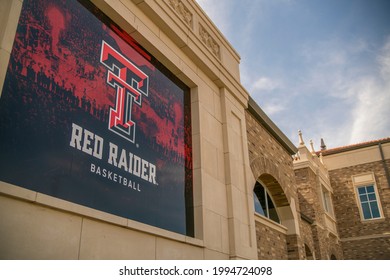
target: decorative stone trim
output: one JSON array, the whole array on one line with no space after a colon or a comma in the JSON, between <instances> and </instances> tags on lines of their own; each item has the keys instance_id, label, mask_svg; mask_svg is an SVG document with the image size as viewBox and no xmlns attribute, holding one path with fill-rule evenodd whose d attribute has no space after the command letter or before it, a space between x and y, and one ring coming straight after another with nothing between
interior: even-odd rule
<instances>
[{"instance_id":1,"label":"decorative stone trim","mask_svg":"<svg viewBox=\"0 0 390 280\"><path fill-rule=\"evenodd\" d=\"M219 60L221 59L220 52L220 47L216 41L213 38L200 23L199 25L199 34L202 41L211 51Z\"/></svg>"},{"instance_id":2,"label":"decorative stone trim","mask_svg":"<svg viewBox=\"0 0 390 280\"><path fill-rule=\"evenodd\" d=\"M0 181L0 197L8 197L12 199L16 199L33 203L37 206L46 207L59 211L64 211L78 216L101 221L117 226L151 235L158 236L168 239L188 244L199 247L204 247L204 241L200 239L187 236L181 234L158 228L132 220L101 211L81 205L44 194L26 189L15 185Z\"/></svg>"},{"instance_id":3,"label":"decorative stone trim","mask_svg":"<svg viewBox=\"0 0 390 280\"><path fill-rule=\"evenodd\" d=\"M193 29L193 15L189 10L183 3L181 0L168 0L169 5L173 8L190 28Z\"/></svg>"},{"instance_id":4,"label":"decorative stone trim","mask_svg":"<svg viewBox=\"0 0 390 280\"><path fill-rule=\"evenodd\" d=\"M281 233L286 235L288 230L286 227L271 220L257 213L255 213L255 221L260 223Z\"/></svg>"}]
</instances>

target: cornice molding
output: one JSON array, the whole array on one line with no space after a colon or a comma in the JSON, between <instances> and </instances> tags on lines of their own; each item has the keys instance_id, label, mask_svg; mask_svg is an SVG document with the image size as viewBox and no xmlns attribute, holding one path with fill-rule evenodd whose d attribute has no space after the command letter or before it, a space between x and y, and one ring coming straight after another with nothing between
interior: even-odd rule
<instances>
[{"instance_id":1,"label":"cornice molding","mask_svg":"<svg viewBox=\"0 0 390 280\"><path fill-rule=\"evenodd\" d=\"M181 18L192 30L193 28L193 15L190 11L181 0L168 0L169 5L173 8L173 9Z\"/></svg>"},{"instance_id":2,"label":"cornice molding","mask_svg":"<svg viewBox=\"0 0 390 280\"><path fill-rule=\"evenodd\" d=\"M210 50L220 61L221 59L220 47L219 45L216 41L207 31L202 25L202 24L199 23L199 35L201 39L201 40Z\"/></svg>"}]
</instances>

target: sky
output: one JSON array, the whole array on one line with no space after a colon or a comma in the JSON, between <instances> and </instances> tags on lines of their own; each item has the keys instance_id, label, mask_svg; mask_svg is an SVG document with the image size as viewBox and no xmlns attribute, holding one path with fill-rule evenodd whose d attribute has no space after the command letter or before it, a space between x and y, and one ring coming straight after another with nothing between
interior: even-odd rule
<instances>
[{"instance_id":1,"label":"sky","mask_svg":"<svg viewBox=\"0 0 390 280\"><path fill-rule=\"evenodd\" d=\"M298 146L298 130L302 131L306 145L312 139L316 150L320 150L320 139L323 138L328 149L363 142L390 137L390 1L385 0L219 0L196 0L241 57L240 70L242 84L261 108L294 144Z\"/></svg>"}]
</instances>

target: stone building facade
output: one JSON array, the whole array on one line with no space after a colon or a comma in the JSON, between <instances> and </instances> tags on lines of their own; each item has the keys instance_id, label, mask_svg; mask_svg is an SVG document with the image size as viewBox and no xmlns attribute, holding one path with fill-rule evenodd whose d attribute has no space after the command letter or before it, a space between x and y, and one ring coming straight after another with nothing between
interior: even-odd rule
<instances>
[{"instance_id":1,"label":"stone building facade","mask_svg":"<svg viewBox=\"0 0 390 280\"><path fill-rule=\"evenodd\" d=\"M390 187L389 183L390 151L390 138L386 138L369 142L332 149L326 149L322 151L324 163L329 171L331 185L333 189L334 207L341 242L345 259L390 259L390 224L389 220L390 208Z\"/></svg>"},{"instance_id":2,"label":"stone building facade","mask_svg":"<svg viewBox=\"0 0 390 280\"><path fill-rule=\"evenodd\" d=\"M280 222L276 222L255 212L255 217L258 254L259 259L299 259L304 258L304 253L300 233L300 223L298 194L296 188L291 155L296 152L296 148L272 122L257 105L251 99L246 113L249 156L250 164L254 178L266 188L272 198L279 216Z\"/></svg>"},{"instance_id":3,"label":"stone building facade","mask_svg":"<svg viewBox=\"0 0 390 280\"><path fill-rule=\"evenodd\" d=\"M330 176L324 164L313 150L309 151L304 143L301 134L298 149L293 145L254 102L250 100L246 115L247 121L248 146L250 163L254 178L266 189L270 196L278 214L278 220L255 208L255 217L258 253L258 259L343 259L343 252L338 231L336 218L332 200L334 191L330 181Z\"/></svg>"},{"instance_id":4,"label":"stone building facade","mask_svg":"<svg viewBox=\"0 0 390 280\"><path fill-rule=\"evenodd\" d=\"M294 167L296 183L298 190L299 202L302 216L305 222L304 231L305 248L308 255L312 255L315 259L343 259L342 248L340 242L334 210L333 201L333 196L334 190L330 182L329 174L324 165L315 153L311 152L305 145L301 133L297 156L294 161Z\"/></svg>"},{"instance_id":5,"label":"stone building facade","mask_svg":"<svg viewBox=\"0 0 390 280\"><path fill-rule=\"evenodd\" d=\"M39 188L47 182L45 175L31 188L7 179L4 155L0 172L0 259L278 259L302 259L387 258L389 253L379 246L388 241L389 190L381 164L389 164L389 141L382 144L386 160L339 166L338 159L331 161L338 154L324 153L324 163L300 141L298 148L287 138L254 101L240 82L239 55L205 14L194 0L72 0L66 3L84 3L94 15L111 23L100 32L104 33L111 28L117 32L143 57L158 62L149 68L160 67L170 78L189 92L191 128L188 132L191 140L191 188L183 187L187 200L184 208L176 213L189 219L184 231L175 231L159 226L159 220L151 224L89 206L56 196L56 180L64 180L64 176L54 178L54 195L48 194ZM22 9L28 3L21 0L4 0L0 13L0 106L8 98L10 86L6 76L14 71L24 80L33 72L32 87L46 93L57 93L62 83L42 81L42 76L49 80L42 67L39 80L34 78L38 72L22 62L30 61L31 57L24 57L15 65L13 45L31 44L26 50L33 53L31 46L44 48L40 63L50 65L50 73L61 68L61 60L69 56L70 50L66 40L47 39L48 34L64 35L51 29L53 18L45 18L42 26L36 26L36 21L20 30L31 30L25 38L15 38ZM351 180L362 182L370 177L380 197L381 207L381 218L367 223L356 219L356 205L343 203L344 197L352 198L351 191L344 193L355 186ZM59 0L41 0L47 7L44 13L33 12L42 18L54 11L54 18L64 18L57 25L64 29L72 15L61 16L55 6L65 4ZM83 133L86 140L79 148L92 155L93 133L87 130ZM67 83L64 78L62 85L66 97L80 89ZM78 69L78 76L102 77L102 75ZM136 71L136 67L119 55L110 55ZM134 90L144 86L143 81L132 81L128 88ZM345 205L355 213L354 220L341 208ZM46 44L37 41L33 36L47 38ZM9 111L3 110L0 120L7 119ZM0 133L0 144L9 141ZM154 181L143 170L141 177ZM119 72L116 82L128 74ZM108 66L114 75L120 69ZM61 50L53 51L58 44L63 44ZM173 146L177 136L172 129ZM149 164L142 160L142 170ZM96 145L93 155L99 157ZM125 156L119 162L125 166ZM87 109L95 118L97 113ZM74 68L68 67L66 72L72 72ZM148 119L144 112L140 119ZM85 65L76 59L73 63ZM364 247L369 241L371 249ZM144 143L137 143L137 149Z\"/></svg>"},{"instance_id":6,"label":"stone building facade","mask_svg":"<svg viewBox=\"0 0 390 280\"><path fill-rule=\"evenodd\" d=\"M194 0L123 0L103 0L83 1L72 0L65 3L95 5L87 11L99 14L98 20L104 19L115 34L120 34L126 41L119 44L135 46L135 50L147 59L155 58L158 62L157 66L169 72L168 76L189 90L191 113L191 128L189 135L192 141L192 158L190 164L192 175L192 193L185 208L179 209L178 215L190 215L190 234L183 234L89 207L13 183L0 180L0 259L257 259L256 227L254 219L252 190L254 183L248 156L246 126L246 110L248 106L249 95L240 82L239 63L241 58ZM52 23L60 19L56 24L61 30L69 25L71 20L83 20L70 14L60 15L56 6L67 9L63 1L44 0L37 7L32 1L6 0L1 2L0 17L0 85L1 99L6 98L3 89L8 69L21 71L20 75L26 78L27 66L37 67L38 63L50 64L49 69L42 69L41 77L49 75L43 71L57 71L71 52L67 40L56 40L65 34L51 29ZM22 30L32 28L32 32L20 41L15 41L15 36L22 9L28 4L35 9L47 8L46 12L33 12L31 16L40 17L54 16L43 20L44 27L35 26L37 20ZM44 49L46 56L35 64L24 65L30 58L22 58L16 66L8 67L10 61L14 61L12 54L14 42L24 47L20 42ZM45 91L62 86L68 92L80 89L64 82L48 83L40 81L30 87ZM47 42L42 44L29 35L44 37ZM83 66L82 59L69 62ZM83 149L88 152L92 147L85 143ZM119 54L114 59L127 62ZM131 87L146 85L132 82ZM106 33L111 31L106 27L99 32ZM76 42L80 36L69 36ZM47 34L53 34L54 39L47 39ZM92 138L91 132L87 132L87 140ZM97 78L91 69L88 75ZM79 69L78 77L85 74ZM121 72L120 80L127 74ZM76 70L70 67L68 74ZM4 177L5 170L1 170L0 174ZM49 60L57 56L62 59ZM34 187L41 187L39 181ZM97 60L101 54L96 52ZM29 19L27 14L22 20ZM61 43L61 49L56 48Z\"/></svg>"}]
</instances>

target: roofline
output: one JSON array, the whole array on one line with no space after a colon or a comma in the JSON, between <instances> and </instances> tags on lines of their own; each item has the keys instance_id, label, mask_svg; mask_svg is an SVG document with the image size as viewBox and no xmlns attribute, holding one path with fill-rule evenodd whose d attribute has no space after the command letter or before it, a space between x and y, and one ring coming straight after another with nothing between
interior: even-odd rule
<instances>
[{"instance_id":1,"label":"roofline","mask_svg":"<svg viewBox=\"0 0 390 280\"><path fill-rule=\"evenodd\" d=\"M367 142L359 143L346 146L343 146L335 148L319 151L316 153L322 153L323 156L331 155L341 153L355 150L368 147L375 146L379 144L381 144L390 143L390 137L386 138L384 138Z\"/></svg>"},{"instance_id":2,"label":"roofline","mask_svg":"<svg viewBox=\"0 0 390 280\"><path fill-rule=\"evenodd\" d=\"M297 153L298 149L276 125L266 114L250 96L249 95L248 108L249 112L259 121L276 140L292 155Z\"/></svg>"}]
</instances>

